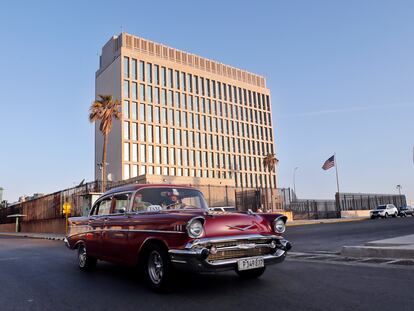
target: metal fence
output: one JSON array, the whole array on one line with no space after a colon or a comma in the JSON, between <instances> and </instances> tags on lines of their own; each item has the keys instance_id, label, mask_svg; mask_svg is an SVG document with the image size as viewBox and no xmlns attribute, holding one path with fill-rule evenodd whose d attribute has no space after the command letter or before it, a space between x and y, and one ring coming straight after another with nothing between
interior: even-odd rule
<instances>
[{"instance_id":1,"label":"metal fence","mask_svg":"<svg viewBox=\"0 0 414 311\"><path fill-rule=\"evenodd\" d=\"M341 216L340 212L337 208L336 204L334 200L299 200L301 201L292 202L284 206L284 209L293 213L293 220L306 219L317 219L336 218L340 218Z\"/></svg>"},{"instance_id":2,"label":"metal fence","mask_svg":"<svg viewBox=\"0 0 414 311\"><path fill-rule=\"evenodd\" d=\"M341 209L345 211L350 210L369 210L373 209L377 206L383 204L393 204L397 207L406 206L406 199L405 195L398 195L376 194L352 193L341 193L339 196L341 205ZM338 193L336 193L336 201L338 201Z\"/></svg>"},{"instance_id":3,"label":"metal fence","mask_svg":"<svg viewBox=\"0 0 414 311\"><path fill-rule=\"evenodd\" d=\"M62 207L64 202L68 202L71 204L72 208L71 212L72 216L78 216L82 215L84 207L84 199L83 195L90 193L99 192L101 186L101 182L91 182L71 188L45 195L32 200L24 201L2 209L0 209L0 223L7 223L14 222L14 219L7 218L8 215L19 213L26 216L21 220L25 222L50 219L63 218Z\"/></svg>"}]
</instances>

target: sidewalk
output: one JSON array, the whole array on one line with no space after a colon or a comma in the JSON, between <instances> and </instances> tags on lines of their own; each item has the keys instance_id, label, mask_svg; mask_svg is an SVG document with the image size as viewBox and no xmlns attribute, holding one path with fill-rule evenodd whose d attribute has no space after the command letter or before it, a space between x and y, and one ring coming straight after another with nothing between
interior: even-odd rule
<instances>
[{"instance_id":1,"label":"sidewalk","mask_svg":"<svg viewBox=\"0 0 414 311\"><path fill-rule=\"evenodd\" d=\"M287 222L287 226L299 226L306 225L323 224L338 223L349 222L360 221L370 219L367 217L350 217L346 218L342 218L324 219L301 220L297 220L289 221Z\"/></svg>"},{"instance_id":2,"label":"sidewalk","mask_svg":"<svg viewBox=\"0 0 414 311\"><path fill-rule=\"evenodd\" d=\"M414 259L414 234L411 235L401 236L399 237L375 241L369 242L362 246L343 246L341 252L341 256L356 257L362 257L396 259Z\"/></svg>"}]
</instances>

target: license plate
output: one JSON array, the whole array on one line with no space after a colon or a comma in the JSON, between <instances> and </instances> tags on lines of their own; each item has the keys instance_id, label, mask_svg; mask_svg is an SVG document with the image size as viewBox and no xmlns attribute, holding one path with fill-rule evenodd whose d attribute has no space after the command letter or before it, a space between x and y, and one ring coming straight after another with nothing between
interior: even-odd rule
<instances>
[{"instance_id":1,"label":"license plate","mask_svg":"<svg viewBox=\"0 0 414 311\"><path fill-rule=\"evenodd\" d=\"M264 267L264 259L261 257L253 257L255 258L242 259L238 261L238 270L240 271Z\"/></svg>"}]
</instances>

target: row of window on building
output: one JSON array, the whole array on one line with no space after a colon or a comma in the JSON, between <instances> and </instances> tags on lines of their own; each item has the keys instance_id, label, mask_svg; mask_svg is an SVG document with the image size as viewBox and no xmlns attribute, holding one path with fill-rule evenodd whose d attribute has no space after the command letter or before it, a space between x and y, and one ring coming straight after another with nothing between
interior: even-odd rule
<instances>
[{"instance_id":1,"label":"row of window on building","mask_svg":"<svg viewBox=\"0 0 414 311\"><path fill-rule=\"evenodd\" d=\"M229 153L256 154L256 153L263 154L273 153L273 144L268 141L260 141L256 139L248 139L248 136L243 136L239 138L220 135L209 134L187 130L171 128L142 124L134 123L124 122L124 140L131 140L132 142L151 143L184 147L199 149L205 149Z\"/></svg>"},{"instance_id":2,"label":"row of window on building","mask_svg":"<svg viewBox=\"0 0 414 311\"><path fill-rule=\"evenodd\" d=\"M273 138L271 127L260 125L221 118L169 108L165 108L141 103L139 106L139 119L138 116L138 103L132 101L132 107L130 107L129 101L124 101L123 112L127 119L134 120L138 120L142 122L154 123L199 130L209 132L216 132L232 136L233 135L257 139L272 140ZM125 131L124 136L129 137L129 132ZM125 120L124 125L130 123ZM131 125L136 127L133 121Z\"/></svg>"},{"instance_id":3,"label":"row of window on building","mask_svg":"<svg viewBox=\"0 0 414 311\"><path fill-rule=\"evenodd\" d=\"M176 176L194 177L213 178L234 178L236 187L269 187L267 186L275 187L275 175L273 174L242 173L238 172L203 169L186 168L148 165L124 164L123 169L123 179L127 179L137 177L137 176L146 174L153 175Z\"/></svg>"},{"instance_id":4,"label":"row of window on building","mask_svg":"<svg viewBox=\"0 0 414 311\"><path fill-rule=\"evenodd\" d=\"M186 92L217 99L246 105L270 111L270 107L269 96L261 93L221 82L213 80L181 71L168 68L140 60L124 56L123 61L123 76L127 79L138 80L146 83L179 90Z\"/></svg>"},{"instance_id":5,"label":"row of window on building","mask_svg":"<svg viewBox=\"0 0 414 311\"><path fill-rule=\"evenodd\" d=\"M156 146L149 144L124 143L123 158L124 162L139 162L145 165L145 163L184 166L205 168L214 167L217 169L227 169L245 171L262 171L266 169L263 165L263 156L259 154L249 155L233 154L218 152L205 151L163 146Z\"/></svg>"},{"instance_id":6,"label":"row of window on building","mask_svg":"<svg viewBox=\"0 0 414 311\"><path fill-rule=\"evenodd\" d=\"M222 117L256 123L268 125L271 125L271 116L270 112L229 103L213 100L207 98L189 95L175 91L161 89L161 98L159 88L140 84L140 96L139 98L141 102L146 102L164 106L168 106L183 109L187 109L191 111L214 115ZM123 96L134 101L138 101L137 84L132 82L131 90L130 92L129 81L124 81L124 92Z\"/></svg>"}]
</instances>

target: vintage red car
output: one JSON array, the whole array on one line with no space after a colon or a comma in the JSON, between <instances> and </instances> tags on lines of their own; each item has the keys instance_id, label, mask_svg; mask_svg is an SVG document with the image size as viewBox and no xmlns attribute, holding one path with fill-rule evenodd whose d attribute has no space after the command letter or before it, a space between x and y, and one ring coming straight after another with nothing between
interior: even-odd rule
<instances>
[{"instance_id":1,"label":"vintage red car","mask_svg":"<svg viewBox=\"0 0 414 311\"><path fill-rule=\"evenodd\" d=\"M116 263L142 267L149 285L152 289L162 291L167 289L171 285L173 271L181 269L199 272L210 272L226 270L234 270L240 276L246 278L255 278L263 274L266 265L283 261L291 244L282 237L287 219L284 215L274 214L261 214L250 212L238 212L232 213L211 211L208 207L202 193L195 188L176 185L142 185L134 184L113 189L103 194L96 202L87 217L73 217L69 219L69 232L64 241L69 248L78 250L78 265L81 270L92 270L99 259Z\"/></svg>"}]
</instances>

